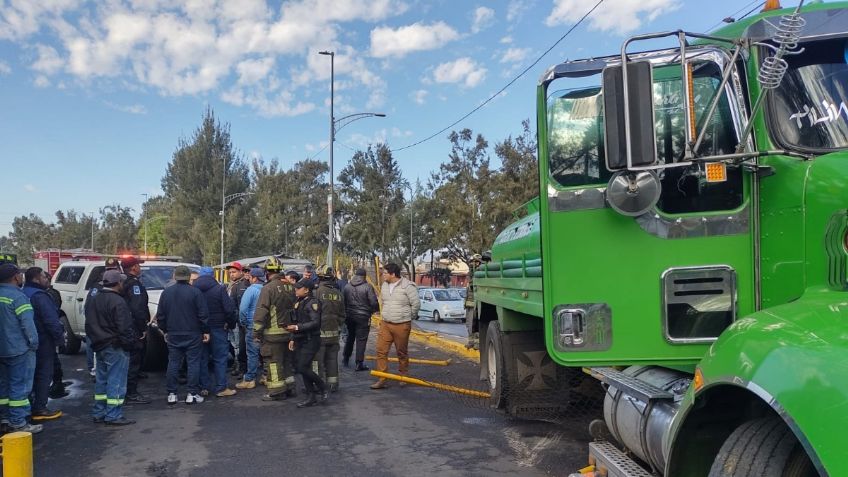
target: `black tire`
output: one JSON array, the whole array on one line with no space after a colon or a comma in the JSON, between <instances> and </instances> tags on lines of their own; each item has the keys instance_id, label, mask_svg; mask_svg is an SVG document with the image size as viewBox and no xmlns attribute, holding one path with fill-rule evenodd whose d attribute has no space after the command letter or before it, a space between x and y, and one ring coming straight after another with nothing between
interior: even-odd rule
<instances>
[{"instance_id":1,"label":"black tire","mask_svg":"<svg viewBox=\"0 0 848 477\"><path fill-rule=\"evenodd\" d=\"M503 349L503 338L497 321L493 321L489 323L486 332L486 354L482 358L487 360L487 381L489 385L490 399L489 398L490 405L494 408L500 409L505 407L507 403L507 383L508 376Z\"/></svg>"},{"instance_id":2,"label":"black tire","mask_svg":"<svg viewBox=\"0 0 848 477\"><path fill-rule=\"evenodd\" d=\"M59 344L58 348L60 353L67 355L72 355L78 353L81 347L81 340L74 334L67 316L62 313L60 317L64 330L62 340Z\"/></svg>"},{"instance_id":3,"label":"black tire","mask_svg":"<svg viewBox=\"0 0 848 477\"><path fill-rule=\"evenodd\" d=\"M773 416L748 421L736 428L723 444L710 470L709 477L796 477L817 476L818 474L806 453L792 432L779 417Z\"/></svg>"},{"instance_id":4,"label":"black tire","mask_svg":"<svg viewBox=\"0 0 848 477\"><path fill-rule=\"evenodd\" d=\"M433 315L433 321L438 323L443 321L442 320L442 319L438 311L439 310L434 310Z\"/></svg>"},{"instance_id":5,"label":"black tire","mask_svg":"<svg viewBox=\"0 0 848 477\"><path fill-rule=\"evenodd\" d=\"M164 340L164 337L158 327L149 326L147 334L145 352L142 363L142 369L149 371L162 371L167 367L168 351L167 345Z\"/></svg>"}]
</instances>

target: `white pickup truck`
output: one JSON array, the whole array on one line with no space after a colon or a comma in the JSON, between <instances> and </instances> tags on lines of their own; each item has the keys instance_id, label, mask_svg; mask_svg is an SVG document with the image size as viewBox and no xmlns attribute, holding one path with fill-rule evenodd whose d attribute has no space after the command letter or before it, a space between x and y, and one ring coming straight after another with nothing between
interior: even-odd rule
<instances>
[{"instance_id":1,"label":"white pickup truck","mask_svg":"<svg viewBox=\"0 0 848 477\"><path fill-rule=\"evenodd\" d=\"M60 351L65 354L74 354L79 351L85 336L85 327L84 304L90 289L98 284L105 270L104 261L69 261L61 264L53 276L52 285L61 294L62 300L60 316L65 329L65 337L60 346ZM173 271L176 266L185 265L194 271L199 271L199 265L166 261L145 261L141 266L141 280L148 292L148 305L151 317L155 315L162 290L173 283ZM157 330L148 334L146 352L142 366L147 369L160 369L164 367L167 356L167 348L161 335Z\"/></svg>"}]
</instances>

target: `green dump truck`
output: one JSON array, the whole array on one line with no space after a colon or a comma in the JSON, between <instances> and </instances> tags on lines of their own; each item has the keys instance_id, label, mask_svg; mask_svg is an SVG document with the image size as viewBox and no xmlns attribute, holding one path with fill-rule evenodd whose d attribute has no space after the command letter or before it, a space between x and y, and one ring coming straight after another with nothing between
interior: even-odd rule
<instances>
[{"instance_id":1,"label":"green dump truck","mask_svg":"<svg viewBox=\"0 0 848 477\"><path fill-rule=\"evenodd\" d=\"M603 419L591 423L590 461L606 475L724 476L848 475L848 141L848 3L815 3L790 9L769 10L706 34L673 31L628 38L617 55L561 63L547 70L538 85L539 196L495 241L487 262L475 272L475 321L481 335L481 377L489 382L493 405L519 415L553 407L564 409L587 380L605 390ZM670 40L668 49L644 51L638 47L658 39Z\"/></svg>"}]
</instances>

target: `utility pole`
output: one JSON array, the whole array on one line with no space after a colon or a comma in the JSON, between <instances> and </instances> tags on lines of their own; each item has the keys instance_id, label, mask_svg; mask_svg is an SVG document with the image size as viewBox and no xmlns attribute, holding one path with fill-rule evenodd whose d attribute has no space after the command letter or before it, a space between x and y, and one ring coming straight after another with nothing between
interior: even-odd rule
<instances>
[{"instance_id":1,"label":"utility pole","mask_svg":"<svg viewBox=\"0 0 848 477\"><path fill-rule=\"evenodd\" d=\"M148 195L147 193L143 193L140 195L144 196L145 201L142 207L142 214L144 214L144 252L145 258L148 254L148 250L147 243L148 245L147 236L147 223L148 221L147 214L144 213L144 207L147 201Z\"/></svg>"},{"instance_id":2,"label":"utility pole","mask_svg":"<svg viewBox=\"0 0 848 477\"><path fill-rule=\"evenodd\" d=\"M94 243L95 227L94 216L94 212L92 212L91 215L91 249L93 253L94 251L94 247L95 247Z\"/></svg>"}]
</instances>

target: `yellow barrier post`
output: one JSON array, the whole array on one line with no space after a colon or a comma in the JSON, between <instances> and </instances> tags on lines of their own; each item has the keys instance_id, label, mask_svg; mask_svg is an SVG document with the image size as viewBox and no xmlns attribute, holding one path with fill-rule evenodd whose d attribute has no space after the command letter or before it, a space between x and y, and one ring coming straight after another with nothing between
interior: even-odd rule
<instances>
[{"instance_id":1,"label":"yellow barrier post","mask_svg":"<svg viewBox=\"0 0 848 477\"><path fill-rule=\"evenodd\" d=\"M417 385L446 391L461 394L482 398L489 398L491 397L490 393L473 390L464 388L426 381L415 378L372 370L370 374L375 377L394 380Z\"/></svg>"},{"instance_id":2,"label":"yellow barrier post","mask_svg":"<svg viewBox=\"0 0 848 477\"><path fill-rule=\"evenodd\" d=\"M7 477L33 477L33 465L32 434L28 432L13 432L2 436L2 463L3 475Z\"/></svg>"},{"instance_id":3,"label":"yellow barrier post","mask_svg":"<svg viewBox=\"0 0 848 477\"><path fill-rule=\"evenodd\" d=\"M409 362L415 364L423 364L441 366L447 366L451 363L451 359L443 360L429 360L425 359L409 358ZM377 359L376 356L366 356L364 359L374 361ZM394 357L391 357L386 359L391 362L398 362L398 358Z\"/></svg>"}]
</instances>

